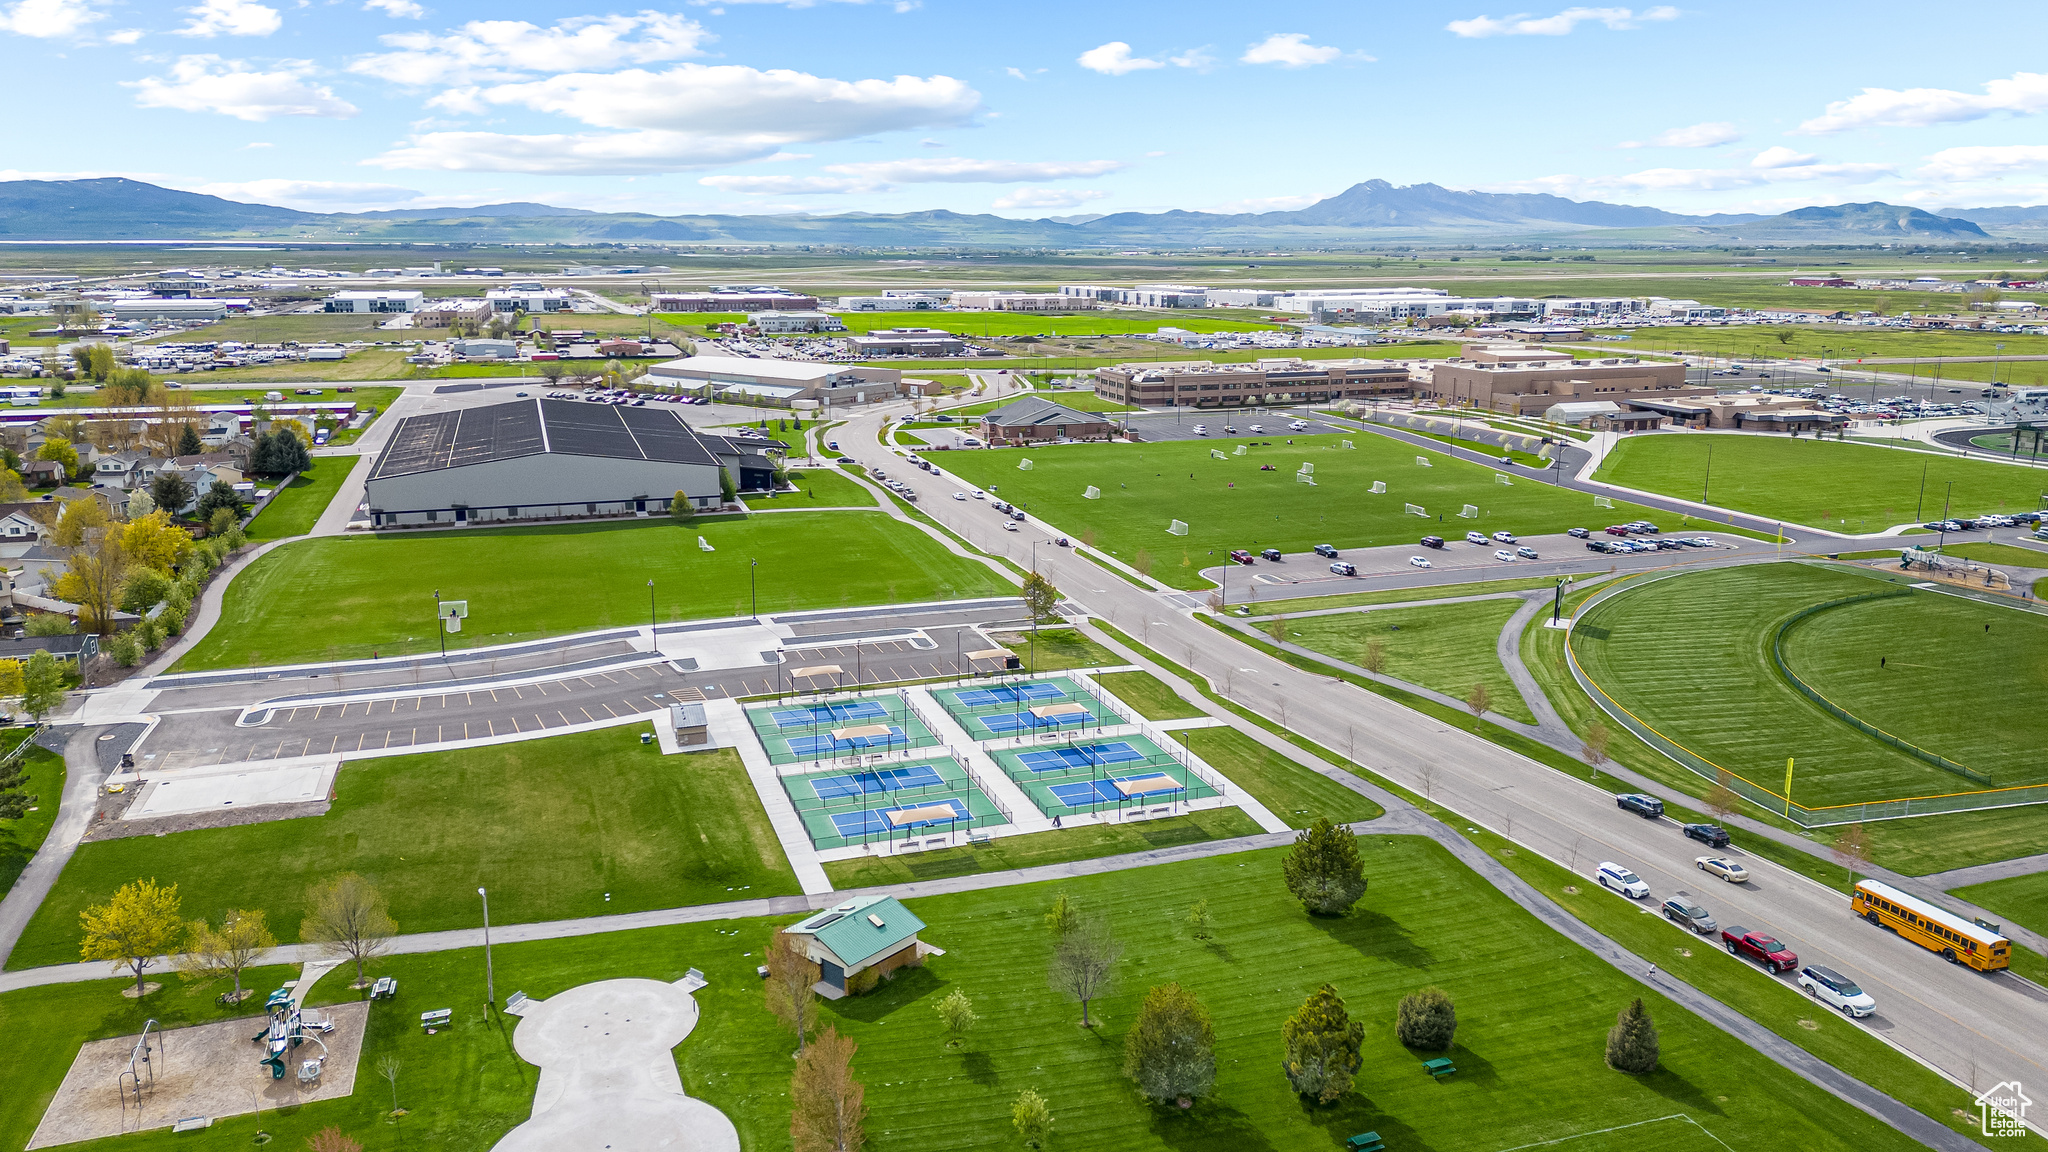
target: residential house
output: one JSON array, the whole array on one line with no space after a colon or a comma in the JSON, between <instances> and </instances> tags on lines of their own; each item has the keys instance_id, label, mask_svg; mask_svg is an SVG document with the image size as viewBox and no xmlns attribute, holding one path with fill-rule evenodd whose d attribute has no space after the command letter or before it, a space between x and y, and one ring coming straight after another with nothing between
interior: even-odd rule
<instances>
[{"instance_id":1,"label":"residential house","mask_svg":"<svg viewBox=\"0 0 2048 1152\"><path fill-rule=\"evenodd\" d=\"M0 659L11 659L25 661L37 651L46 651L59 660L74 663L93 658L99 654L99 638L96 634L88 632L53 636L25 636L0 639Z\"/></svg>"},{"instance_id":2,"label":"residential house","mask_svg":"<svg viewBox=\"0 0 2048 1152\"><path fill-rule=\"evenodd\" d=\"M870 989L878 978L903 967L917 965L928 955L943 951L921 942L916 935L927 926L892 896L855 897L813 915L783 931L801 939L806 957L819 965L821 976L815 990L829 1000Z\"/></svg>"},{"instance_id":3,"label":"residential house","mask_svg":"<svg viewBox=\"0 0 2048 1152\"><path fill-rule=\"evenodd\" d=\"M62 464L56 461L40 460L30 460L25 462L23 472L24 483L32 487L39 487L61 485L67 478Z\"/></svg>"},{"instance_id":4,"label":"residential house","mask_svg":"<svg viewBox=\"0 0 2048 1152\"><path fill-rule=\"evenodd\" d=\"M132 450L101 455L95 462L92 475L95 485L127 491L147 488L164 460L147 451Z\"/></svg>"},{"instance_id":5,"label":"residential house","mask_svg":"<svg viewBox=\"0 0 2048 1152\"><path fill-rule=\"evenodd\" d=\"M982 434L990 443L1063 440L1108 439L1114 431L1114 424L1106 414L1082 412L1042 397L1027 397L993 410L982 417Z\"/></svg>"}]
</instances>

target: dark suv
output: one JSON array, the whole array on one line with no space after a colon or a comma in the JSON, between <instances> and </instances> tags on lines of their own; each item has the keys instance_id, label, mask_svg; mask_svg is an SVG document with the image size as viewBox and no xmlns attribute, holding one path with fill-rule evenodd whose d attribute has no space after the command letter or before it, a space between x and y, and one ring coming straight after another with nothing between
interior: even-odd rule
<instances>
[{"instance_id":1,"label":"dark suv","mask_svg":"<svg viewBox=\"0 0 2048 1152\"><path fill-rule=\"evenodd\" d=\"M1437 549L1441 549L1445 547L1445 541L1442 537L1433 535L1423 537L1420 541L1421 546Z\"/></svg>"},{"instance_id":2,"label":"dark suv","mask_svg":"<svg viewBox=\"0 0 2048 1152\"><path fill-rule=\"evenodd\" d=\"M1329 544L1318 544L1313 548L1314 553L1319 556L1330 559L1336 559L1339 554L1336 548Z\"/></svg>"},{"instance_id":3,"label":"dark suv","mask_svg":"<svg viewBox=\"0 0 2048 1152\"><path fill-rule=\"evenodd\" d=\"M1643 817L1653 819L1661 817L1664 813L1664 804L1660 799L1642 794L1618 794L1615 798L1619 809L1633 812Z\"/></svg>"},{"instance_id":4,"label":"dark suv","mask_svg":"<svg viewBox=\"0 0 2048 1152\"><path fill-rule=\"evenodd\" d=\"M1711 847L1718 848L1727 847L1730 843L1729 833L1717 825L1705 823L1685 824L1682 830L1685 836L1696 840Z\"/></svg>"}]
</instances>

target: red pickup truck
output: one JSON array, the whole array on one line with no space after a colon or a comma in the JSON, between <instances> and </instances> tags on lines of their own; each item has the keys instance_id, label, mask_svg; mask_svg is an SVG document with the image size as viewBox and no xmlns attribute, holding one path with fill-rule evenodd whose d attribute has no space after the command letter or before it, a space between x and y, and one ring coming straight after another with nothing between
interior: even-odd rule
<instances>
[{"instance_id":1,"label":"red pickup truck","mask_svg":"<svg viewBox=\"0 0 2048 1152\"><path fill-rule=\"evenodd\" d=\"M1725 928L1722 933L1722 941L1729 954L1749 958L1775 973L1796 969L1800 963L1797 955L1771 936L1736 925Z\"/></svg>"}]
</instances>

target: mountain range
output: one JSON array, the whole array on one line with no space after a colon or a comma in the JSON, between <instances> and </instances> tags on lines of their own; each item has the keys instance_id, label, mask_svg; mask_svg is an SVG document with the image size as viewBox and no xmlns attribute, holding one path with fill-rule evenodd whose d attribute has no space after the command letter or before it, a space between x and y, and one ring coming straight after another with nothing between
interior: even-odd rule
<instances>
[{"instance_id":1,"label":"mountain range","mask_svg":"<svg viewBox=\"0 0 2048 1152\"><path fill-rule=\"evenodd\" d=\"M480 206L316 213L179 191L121 177L80 180L0 182L0 241L86 241L180 239L300 240L338 242L646 242L894 247L1284 246L1319 247L1397 242L1501 242L1545 238L1592 243L1793 244L1990 241L1986 226L2022 232L2048 228L2048 207L1960 209L1937 213L1880 203L1806 207L1774 216L1736 214L1684 215L1653 208L1534 194L1487 193L1369 180L1299 210L1240 214L1188 212L1092 214L1032 220L950 212L666 216L599 212L522 202Z\"/></svg>"}]
</instances>

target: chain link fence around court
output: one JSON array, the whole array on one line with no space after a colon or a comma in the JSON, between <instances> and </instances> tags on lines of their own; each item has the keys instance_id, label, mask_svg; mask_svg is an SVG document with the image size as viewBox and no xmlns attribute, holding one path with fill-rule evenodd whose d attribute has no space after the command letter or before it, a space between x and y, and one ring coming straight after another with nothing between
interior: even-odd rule
<instances>
[{"instance_id":1,"label":"chain link fence around court","mask_svg":"<svg viewBox=\"0 0 2048 1152\"><path fill-rule=\"evenodd\" d=\"M1083 679L1065 676L1030 678L958 688L933 688L930 694L974 741L983 742L1090 733L1101 729L1137 723L1130 713Z\"/></svg>"},{"instance_id":2,"label":"chain link fence around court","mask_svg":"<svg viewBox=\"0 0 2048 1152\"><path fill-rule=\"evenodd\" d=\"M992 751L991 757L1047 817L1112 814L1124 817L1176 814L1204 800L1221 800L1222 780L1183 752L1165 749L1142 736L1128 735L1102 739L1076 738L1068 742L1041 747Z\"/></svg>"},{"instance_id":3,"label":"chain link fence around court","mask_svg":"<svg viewBox=\"0 0 2048 1152\"><path fill-rule=\"evenodd\" d=\"M926 841L962 842L978 829L1012 823L1012 815L983 788L970 769L952 758L942 756L884 767L783 776L784 789L815 847L822 850L871 845L923 847Z\"/></svg>"},{"instance_id":4,"label":"chain link fence around court","mask_svg":"<svg viewBox=\"0 0 2048 1152\"><path fill-rule=\"evenodd\" d=\"M1673 741L1612 698L1582 667L1572 644L1577 633L1590 630L1577 625L1566 635L1565 648L1568 667L1575 681L1608 716L1669 759L1706 780L1722 784L1740 796L1804 827L1821 827L1956 812L2048 803L2048 785L2032 785L1958 793L1901 798L1810 808L1793 802L1785 795L1718 764ZM1645 587L1667 576L1611 589L1582 604L1575 619L1581 618L1596 605L1612 597Z\"/></svg>"},{"instance_id":5,"label":"chain link fence around court","mask_svg":"<svg viewBox=\"0 0 2048 1152\"><path fill-rule=\"evenodd\" d=\"M903 695L880 695L805 702L785 702L748 706L745 713L772 764L783 765L807 761L820 763L894 757L941 743Z\"/></svg>"}]
</instances>

